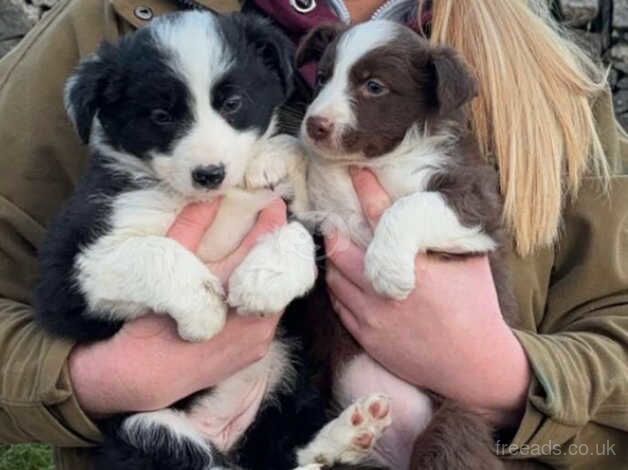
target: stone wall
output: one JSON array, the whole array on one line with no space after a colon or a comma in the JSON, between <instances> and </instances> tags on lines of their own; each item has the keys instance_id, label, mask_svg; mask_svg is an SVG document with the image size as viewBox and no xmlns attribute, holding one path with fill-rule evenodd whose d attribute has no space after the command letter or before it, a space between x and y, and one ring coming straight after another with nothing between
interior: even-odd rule
<instances>
[{"instance_id":1,"label":"stone wall","mask_svg":"<svg viewBox=\"0 0 628 470\"><path fill-rule=\"evenodd\" d=\"M593 56L601 59L605 65L610 65L609 74L609 82L614 94L615 109L618 119L624 128L628 129L628 0L554 0L554 11L561 21L572 29L575 39L580 42L591 52Z\"/></svg>"},{"instance_id":2,"label":"stone wall","mask_svg":"<svg viewBox=\"0 0 628 470\"><path fill-rule=\"evenodd\" d=\"M592 54L611 66L609 80L614 93L615 104L618 120L628 129L628 0L552 0L555 15L566 25L573 29L575 39L583 44ZM14 47L33 25L46 14L46 12L60 0L0 0L0 58Z\"/></svg>"},{"instance_id":3,"label":"stone wall","mask_svg":"<svg viewBox=\"0 0 628 470\"><path fill-rule=\"evenodd\" d=\"M0 57L9 52L19 41L49 9L55 5L60 0L0 0Z\"/></svg>"}]
</instances>

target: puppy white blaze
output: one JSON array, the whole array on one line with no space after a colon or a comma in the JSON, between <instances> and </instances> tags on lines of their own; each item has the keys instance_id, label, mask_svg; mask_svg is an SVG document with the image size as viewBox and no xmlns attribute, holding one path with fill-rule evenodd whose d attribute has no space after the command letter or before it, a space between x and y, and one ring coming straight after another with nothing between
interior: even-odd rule
<instances>
[{"instance_id":1,"label":"puppy white blaze","mask_svg":"<svg viewBox=\"0 0 628 470\"><path fill-rule=\"evenodd\" d=\"M169 180L173 187L187 196L207 192L193 189L191 173L197 166L224 165L226 172L226 176L221 188L226 189L241 184L246 166L259 137L255 130L239 131L233 128L212 106L211 90L228 72L235 60L224 39L215 16L200 12L192 12L172 19L159 20L154 24L153 33L157 43L167 51L172 59L170 66L174 72L182 78L187 87L192 99L190 105L193 116L193 123L188 132L178 141L171 154L153 153L153 165L157 174Z\"/></svg>"},{"instance_id":2,"label":"puppy white blaze","mask_svg":"<svg viewBox=\"0 0 628 470\"><path fill-rule=\"evenodd\" d=\"M376 48L384 45L394 39L399 27L396 23L385 20L376 20L361 24L349 30L341 38L337 46L333 75L330 80L323 88L308 110L308 116L319 116L330 118L338 128L355 126L356 118L352 108L352 101L349 78L351 70L356 63L365 55Z\"/></svg>"}]
</instances>

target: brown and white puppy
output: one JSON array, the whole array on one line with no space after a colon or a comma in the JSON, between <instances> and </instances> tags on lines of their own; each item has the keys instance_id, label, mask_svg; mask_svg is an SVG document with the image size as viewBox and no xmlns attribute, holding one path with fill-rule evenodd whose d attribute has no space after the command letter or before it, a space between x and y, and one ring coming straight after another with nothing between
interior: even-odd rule
<instances>
[{"instance_id":1,"label":"brown and white puppy","mask_svg":"<svg viewBox=\"0 0 628 470\"><path fill-rule=\"evenodd\" d=\"M327 24L309 33L297 52L297 66L318 59L318 78L314 97L301 127L301 138L308 152L307 187L311 212L324 231L340 230L366 249L365 272L377 293L398 300L406 298L415 285L415 259L418 253L441 253L466 256L489 253L502 309L507 318L514 314L502 266L499 260L501 202L496 171L482 160L472 137L464 107L476 94L476 82L462 60L450 48L434 47L409 29L389 21L373 21L347 29ZM317 311L311 317L325 334L316 350L320 359L331 363L334 396L340 406L347 406L355 397L376 392L392 397L392 426L375 445L374 452L380 465L395 469L426 469L499 468L501 464L491 449L491 428L482 418L456 404L424 392L398 379L366 356L351 339L332 313ZM364 217L348 172L348 166L371 168L395 203L384 214L373 234ZM315 445L303 451L319 454L319 461L325 461L325 445ZM323 310L331 308L325 299ZM323 288L316 294L326 296Z\"/></svg>"}]
</instances>

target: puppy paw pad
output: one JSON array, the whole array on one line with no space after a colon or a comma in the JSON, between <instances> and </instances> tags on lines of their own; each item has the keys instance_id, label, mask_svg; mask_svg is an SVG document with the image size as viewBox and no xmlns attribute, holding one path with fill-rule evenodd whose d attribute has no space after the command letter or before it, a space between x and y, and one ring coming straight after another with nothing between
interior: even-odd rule
<instances>
[{"instance_id":1,"label":"puppy paw pad","mask_svg":"<svg viewBox=\"0 0 628 470\"><path fill-rule=\"evenodd\" d=\"M385 419L388 415L390 410L388 400L383 400L379 399L374 401L369 405L368 410L370 414L374 419L379 420Z\"/></svg>"},{"instance_id":2,"label":"puppy paw pad","mask_svg":"<svg viewBox=\"0 0 628 470\"><path fill-rule=\"evenodd\" d=\"M371 432L363 432L355 437L352 441L352 445L361 449L365 450L369 450L373 445L375 441L375 435Z\"/></svg>"}]
</instances>

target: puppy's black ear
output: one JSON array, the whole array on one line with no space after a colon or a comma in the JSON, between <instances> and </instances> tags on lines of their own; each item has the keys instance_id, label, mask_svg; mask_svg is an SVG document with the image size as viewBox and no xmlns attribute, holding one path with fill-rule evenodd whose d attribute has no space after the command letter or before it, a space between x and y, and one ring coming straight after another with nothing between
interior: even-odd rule
<instances>
[{"instance_id":1,"label":"puppy's black ear","mask_svg":"<svg viewBox=\"0 0 628 470\"><path fill-rule=\"evenodd\" d=\"M311 30L301 41L297 49L295 60L297 68L309 63L320 60L323 55L325 50L329 45L346 27L340 23L327 23L319 26Z\"/></svg>"},{"instance_id":2,"label":"puppy's black ear","mask_svg":"<svg viewBox=\"0 0 628 470\"><path fill-rule=\"evenodd\" d=\"M64 93L64 102L67 113L74 125L81 140L85 143L89 141L93 120L98 110L102 105L104 100L113 101L118 98L119 90L116 78L115 55L117 50L115 46L106 43L101 45L97 52L88 57L81 62L73 74L66 82Z\"/></svg>"},{"instance_id":3,"label":"puppy's black ear","mask_svg":"<svg viewBox=\"0 0 628 470\"><path fill-rule=\"evenodd\" d=\"M293 65L294 49L293 43L277 28L273 26L266 20L249 15L246 29L247 33L247 40L254 44L256 48L258 56L262 59L265 65L277 73L281 81L285 96L288 97L292 92L294 88L294 69Z\"/></svg>"},{"instance_id":4,"label":"puppy's black ear","mask_svg":"<svg viewBox=\"0 0 628 470\"><path fill-rule=\"evenodd\" d=\"M434 49L431 55L431 63L435 80L435 93L439 108L439 114L442 116L446 115L473 99L478 94L477 83L469 68L461 57L453 49L446 47L439 47Z\"/></svg>"}]
</instances>

